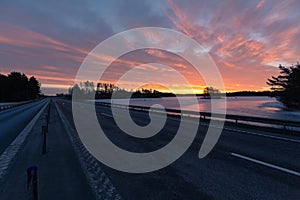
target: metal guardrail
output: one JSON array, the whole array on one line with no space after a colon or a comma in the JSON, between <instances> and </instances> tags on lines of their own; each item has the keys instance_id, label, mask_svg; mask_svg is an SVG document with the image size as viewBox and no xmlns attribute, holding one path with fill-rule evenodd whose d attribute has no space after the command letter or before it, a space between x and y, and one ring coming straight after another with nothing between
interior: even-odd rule
<instances>
[{"instance_id":1,"label":"metal guardrail","mask_svg":"<svg viewBox=\"0 0 300 200\"><path fill-rule=\"evenodd\" d=\"M285 120L266 118L260 117L246 116L227 114L225 116L222 114L206 112L198 112L185 110L169 109L153 108L145 106L141 106L129 105L129 106L121 104L114 104L102 102L95 102L96 105L111 106L123 108L127 108L135 110L148 111L151 109L152 111L161 112L166 112L170 114L181 115L189 115L195 117L199 117L203 119L212 120L217 120L219 119L234 122L237 124L241 122L248 122L264 124L271 125L276 125L281 126L285 129L288 127L296 127L296 128L300 127L300 122L295 121Z\"/></svg>"},{"instance_id":2,"label":"metal guardrail","mask_svg":"<svg viewBox=\"0 0 300 200\"><path fill-rule=\"evenodd\" d=\"M37 100L28 100L30 101L26 101L14 103L10 103L2 105L0 105L0 111L5 110L19 106L29 103L36 101Z\"/></svg>"}]
</instances>

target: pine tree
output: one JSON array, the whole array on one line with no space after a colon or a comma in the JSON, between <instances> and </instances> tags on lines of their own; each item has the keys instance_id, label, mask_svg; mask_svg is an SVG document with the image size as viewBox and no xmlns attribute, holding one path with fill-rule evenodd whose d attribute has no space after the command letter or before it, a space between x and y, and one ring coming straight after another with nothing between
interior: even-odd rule
<instances>
[{"instance_id":1,"label":"pine tree","mask_svg":"<svg viewBox=\"0 0 300 200\"><path fill-rule=\"evenodd\" d=\"M298 63L295 65L293 65L289 67L286 67L282 65L279 65L280 73L280 75L276 76L272 76L272 78L268 79L267 84L270 85L272 90L278 92L280 101L290 108L300 108L300 64Z\"/></svg>"}]
</instances>

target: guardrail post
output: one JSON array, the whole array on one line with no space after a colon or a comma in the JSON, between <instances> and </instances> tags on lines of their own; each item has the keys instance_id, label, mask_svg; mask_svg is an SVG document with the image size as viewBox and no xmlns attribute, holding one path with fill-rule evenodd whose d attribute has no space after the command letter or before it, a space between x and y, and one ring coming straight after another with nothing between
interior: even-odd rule
<instances>
[{"instance_id":1,"label":"guardrail post","mask_svg":"<svg viewBox=\"0 0 300 200\"><path fill-rule=\"evenodd\" d=\"M38 167L36 166L32 166L27 168L27 183L28 199L33 200L38 200Z\"/></svg>"},{"instance_id":2,"label":"guardrail post","mask_svg":"<svg viewBox=\"0 0 300 200\"><path fill-rule=\"evenodd\" d=\"M43 155L47 153L47 149L46 144L47 146L47 140L46 142L47 138L47 134L46 136L47 133L46 126L42 126L43 141L42 153Z\"/></svg>"}]
</instances>

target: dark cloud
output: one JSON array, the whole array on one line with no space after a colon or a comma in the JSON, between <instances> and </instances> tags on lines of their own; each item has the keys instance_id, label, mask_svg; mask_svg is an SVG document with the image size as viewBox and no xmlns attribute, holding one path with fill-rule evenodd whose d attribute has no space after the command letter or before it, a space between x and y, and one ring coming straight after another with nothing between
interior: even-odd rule
<instances>
[{"instance_id":1,"label":"dark cloud","mask_svg":"<svg viewBox=\"0 0 300 200\"><path fill-rule=\"evenodd\" d=\"M229 88L234 88L234 84L246 86L244 81L259 82L250 87L259 89L263 88L265 79L277 71L274 67L280 62L292 63L297 61L300 49L299 43L300 33L300 14L299 9L300 1L292 0L283 1L279 0L255 0L251 1L235 0L222 1L216 0L190 0L186 1L174 0L158 1L148 0L143 1L137 0L128 1L120 0L105 1L97 0L88 1L82 0L43 1L39 0L22 0L18 1L2 0L0 4L0 67L2 73L14 70L18 70L41 76L42 83L49 84L56 80L63 84L63 78L66 78L65 84L69 84L84 57L101 41L116 33L133 28L149 26L172 28L183 32L196 40L206 48L219 66L227 83ZM47 71L47 65L60 69L54 73ZM240 80L234 76L244 72L245 76L240 76ZM258 81L257 75L259 71L261 74ZM176 62L170 58L170 62Z\"/></svg>"}]
</instances>

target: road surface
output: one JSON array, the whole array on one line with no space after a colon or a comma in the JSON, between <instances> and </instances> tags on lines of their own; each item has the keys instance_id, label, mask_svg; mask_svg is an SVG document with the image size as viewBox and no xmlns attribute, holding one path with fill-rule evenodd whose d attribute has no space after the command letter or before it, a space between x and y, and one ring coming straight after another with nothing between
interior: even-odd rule
<instances>
[{"instance_id":1,"label":"road surface","mask_svg":"<svg viewBox=\"0 0 300 200\"><path fill-rule=\"evenodd\" d=\"M95 196L82 169L72 145L64 129L55 107L54 104L51 104L49 126L47 137L47 150L46 154L42 154L43 139L42 130L42 126L46 126L46 114L48 109L45 109L28 135L24 143L25 143L15 158L13 158L8 171L3 178L0 177L0 200L28 200L31 193L27 189L27 182L26 169L31 166L38 166L38 182L39 200L45 200L62 199L79 200L86 199L84 200L95 199ZM42 105L49 101L49 99L33 104L31 104L15 110L7 111L4 116L10 116L9 119L13 120L26 119L30 120L32 110L38 109L40 104ZM2 123L2 126L9 127L8 125ZM0 173L2 165L0 158L0 160ZM24 118L19 116L23 114L24 113ZM5 161L10 157L2 159Z\"/></svg>"},{"instance_id":2,"label":"road surface","mask_svg":"<svg viewBox=\"0 0 300 200\"><path fill-rule=\"evenodd\" d=\"M28 192L26 188L26 167L37 164L39 168L39 185L40 199L97 199L115 199L121 197L125 199L300 199L300 136L286 135L255 128L231 126L227 125L223 130L221 137L213 151L203 159L198 159L198 153L207 129L207 124L201 122L196 138L190 148L176 161L163 169L153 172L141 174L136 174L121 172L110 168L97 161L86 151L79 151L77 147L84 148L79 140L72 120L71 101L55 98L52 102L47 147L47 154L41 155L42 145L41 126L45 124L45 113L40 118L28 136L24 146L13 161L6 176L0 182L0 199L26 199ZM114 120L110 108L105 106L96 106L98 118L103 129L110 140L123 149L134 152L148 152L156 150L168 144L175 135L180 122L178 117L168 116L166 124L160 133L150 138L142 139L135 138L124 133L119 129ZM44 100L0 112L1 146L3 150L15 138L31 119L45 104L49 100ZM131 116L138 125L146 125L149 121L149 116L147 112L132 111ZM154 117L161 117L159 114Z\"/></svg>"},{"instance_id":3,"label":"road surface","mask_svg":"<svg viewBox=\"0 0 300 200\"><path fill-rule=\"evenodd\" d=\"M227 126L223 129L221 137L213 151L209 155L203 159L198 159L198 153L207 129L207 124L203 123L199 128L196 138L191 146L182 157L167 167L157 171L143 174L134 174L117 171L101 164L101 168L124 199L300 199L300 138L296 136L273 133L269 131L231 126ZM118 127L113 119L111 111L109 107L101 106L96 106L97 115L101 125L109 139L122 148L134 152L148 152L158 149L169 143L176 133L179 123L178 117L168 117L166 125L160 133L148 139L142 139L134 138L122 132ZM71 108L71 101L57 99L55 102L74 130ZM149 121L148 113L136 111L132 111L131 114L136 123L142 125L146 125Z\"/></svg>"},{"instance_id":4,"label":"road surface","mask_svg":"<svg viewBox=\"0 0 300 200\"><path fill-rule=\"evenodd\" d=\"M0 111L0 155L8 145L13 141L29 122L37 113L48 101L48 99L43 99L45 100L42 100L16 107L6 110Z\"/></svg>"}]
</instances>

